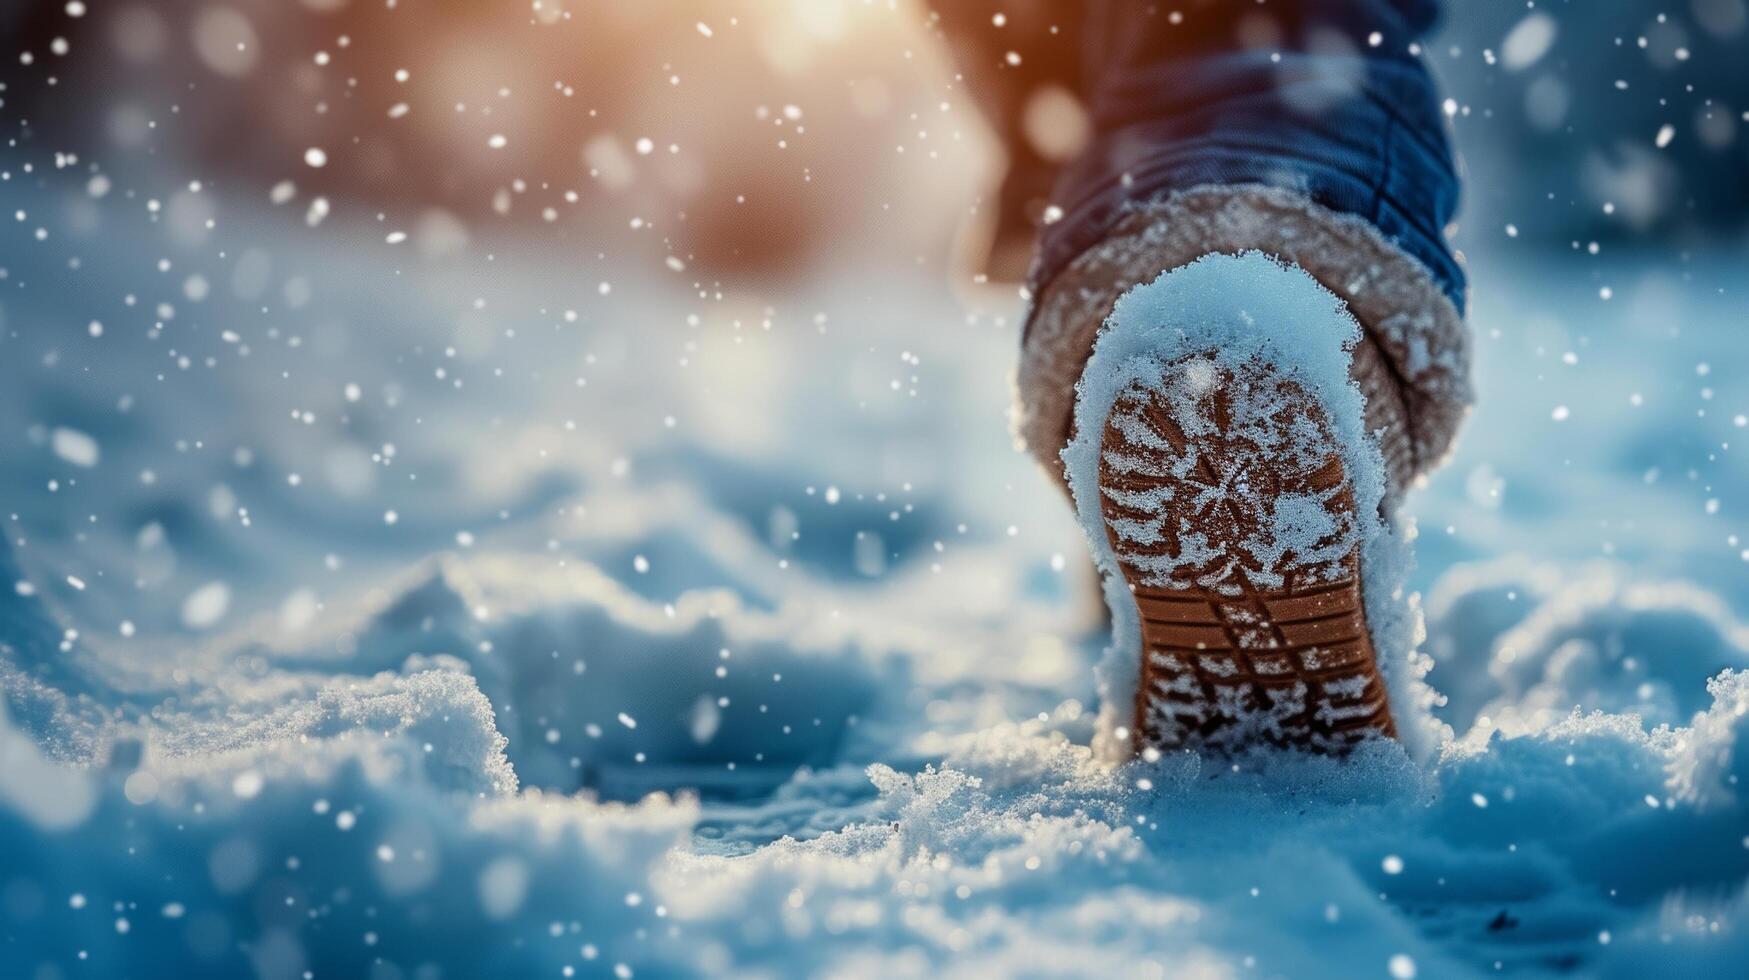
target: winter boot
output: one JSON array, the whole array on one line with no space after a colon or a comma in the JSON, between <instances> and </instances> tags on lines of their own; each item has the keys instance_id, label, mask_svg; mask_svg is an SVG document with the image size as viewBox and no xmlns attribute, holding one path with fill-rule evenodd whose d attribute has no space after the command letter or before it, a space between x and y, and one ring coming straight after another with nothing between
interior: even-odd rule
<instances>
[{"instance_id":1,"label":"winter boot","mask_svg":"<svg viewBox=\"0 0 1749 980\"><path fill-rule=\"evenodd\" d=\"M1138 210L1053 278L1035 300L1018 377L1017 430L1023 442L1066 483L1102 573L1115 636L1100 669L1103 749L1114 756L1152 749L1234 750L1261 743L1340 752L1364 737L1406 735L1399 713L1422 711L1427 694L1413 652L1417 625L1402 595L1408 549L1395 515L1404 490L1444 457L1470 404L1467 336L1456 308L1421 265L1359 218L1336 214L1286 190L1247 186L1198 188Z\"/></svg>"}]
</instances>

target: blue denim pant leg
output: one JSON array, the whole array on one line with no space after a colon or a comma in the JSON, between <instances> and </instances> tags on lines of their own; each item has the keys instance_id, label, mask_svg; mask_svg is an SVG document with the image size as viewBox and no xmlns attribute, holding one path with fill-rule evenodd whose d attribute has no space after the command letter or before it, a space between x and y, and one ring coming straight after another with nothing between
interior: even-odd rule
<instances>
[{"instance_id":1,"label":"blue denim pant leg","mask_svg":"<svg viewBox=\"0 0 1749 980\"><path fill-rule=\"evenodd\" d=\"M1438 18L1437 0L1213 0L1169 6L1130 0L1090 0L1085 4L1083 94L1094 123L1093 143L1059 177L1053 197L1063 216L1044 228L1030 281L1035 293L1080 253L1096 243L1132 208L1201 185L1261 184L1292 189L1331 211L1363 218L1424 266L1461 313L1466 279L1443 234L1457 207L1458 183L1439 96L1429 72L1412 48Z\"/></svg>"}]
</instances>

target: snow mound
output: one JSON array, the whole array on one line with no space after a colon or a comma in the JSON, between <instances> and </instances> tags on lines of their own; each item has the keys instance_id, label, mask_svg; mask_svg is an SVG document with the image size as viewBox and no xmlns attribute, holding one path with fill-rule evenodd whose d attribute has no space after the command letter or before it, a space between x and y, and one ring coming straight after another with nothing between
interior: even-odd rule
<instances>
[{"instance_id":1,"label":"snow mound","mask_svg":"<svg viewBox=\"0 0 1749 980\"><path fill-rule=\"evenodd\" d=\"M857 622L831 629L804 612L743 609L729 593L686 593L671 609L651 603L586 563L564 574L507 551L422 563L313 634L213 647L175 691L123 694L87 677L85 700L110 704L95 718L49 684L7 684L8 719L0 723L0 895L9 963L67 969L76 950L89 968L164 976L200 972L267 976L551 973L948 975L1264 973L1457 976L1572 969L1603 976L1676 976L1741 962L1748 876L1749 666L1738 627L1715 598L1692 586L1632 584L1621 569L1600 567L1564 582L1525 562L1455 570L1433 593L1436 629L1462 609L1486 609L1514 581L1523 612L1469 620L1471 649L1536 651L1530 681L1485 692L1503 725L1477 726L1421 765L1394 743L1369 743L1345 760L1264 751L1214 765L1186 753L1113 767L1094 754L1092 716L1075 700L1027 720L941 726L922 760L896 732L929 722L904 711L916 683L933 702L963 689L961 676L888 664L938 656L938 649L870 649ZM833 696L887 718L849 741L810 735L777 776L728 769L709 747L727 739L741 761L784 742L742 717L702 739L684 678L727 644L761 671L777 666L806 682L794 707L821 714ZM1612 635L1669 648L1635 675L1697 707L1674 724L1649 727L1589 671L1547 669L1576 637L1609 649ZM547 741L543 723L574 733L582 716L527 724L548 688L605 674L612 701L566 687L567 703L641 705L616 747ZM34 673L22 643L56 617L38 598L13 595L5 666L14 680ZM549 645L572 633L603 645L581 674ZM631 804L601 799L657 784L704 788L706 798L658 793ZM614 752L645 753L644 780L611 777ZM588 792L556 792L527 775L556 771ZM58 744L93 747L73 766L44 749ZM1699 691L1690 682L1697 665L1727 664ZM39 713L28 733L16 723L19 704ZM338 635L354 637L355 655L334 653ZM699 778L719 766L739 785ZM78 645L61 663L93 662Z\"/></svg>"},{"instance_id":2,"label":"snow mound","mask_svg":"<svg viewBox=\"0 0 1749 980\"><path fill-rule=\"evenodd\" d=\"M1716 595L1687 582L1651 583L1630 579L1619 566L1599 565L1564 574L1557 568L1510 561L1453 569L1429 601L1431 650L1439 667L1431 679L1448 699L1446 717L1463 729L1473 724L1515 732L1540 730L1565 715L1575 702L1612 712L1633 713L1654 724L1681 724L1708 704L1707 682L1721 671L1749 663L1749 631Z\"/></svg>"}]
</instances>

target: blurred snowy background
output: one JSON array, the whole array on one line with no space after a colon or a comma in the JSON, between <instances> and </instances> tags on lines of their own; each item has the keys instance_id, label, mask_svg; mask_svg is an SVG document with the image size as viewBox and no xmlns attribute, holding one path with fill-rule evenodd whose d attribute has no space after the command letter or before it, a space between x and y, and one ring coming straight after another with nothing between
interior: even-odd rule
<instances>
[{"instance_id":1,"label":"blurred snowy background","mask_svg":"<svg viewBox=\"0 0 1749 980\"><path fill-rule=\"evenodd\" d=\"M1468 184L1459 241L1472 274L1482 400L1456 458L1415 500L1427 642L1453 743L1425 769L1385 749L1343 762L1261 756L1232 771L1182 758L1107 771L1087 758L1099 624L1082 542L1059 493L1012 447L1005 421L1021 303L1012 288L977 281L967 258L987 229L1001 154L915 2L752 0L746 3L408 0L18 1L0 9L0 827L0 976L440 977L617 975L1726 976L1749 970L1749 679L1725 672L1749 667L1749 431L1749 14L1743 1L1465 3L1425 54L1445 81Z\"/></svg>"}]
</instances>

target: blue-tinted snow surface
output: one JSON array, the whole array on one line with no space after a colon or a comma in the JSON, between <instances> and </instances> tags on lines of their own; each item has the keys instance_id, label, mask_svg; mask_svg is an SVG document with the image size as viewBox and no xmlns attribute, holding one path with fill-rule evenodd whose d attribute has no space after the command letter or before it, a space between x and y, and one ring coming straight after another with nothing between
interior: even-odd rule
<instances>
[{"instance_id":1,"label":"blue-tinted snow surface","mask_svg":"<svg viewBox=\"0 0 1749 980\"><path fill-rule=\"evenodd\" d=\"M77 182L42 193L0 186L1 210L42 216L6 225L0 302L0 976L754 975L1685 976L1740 974L1749 956L1749 745L1749 568L1744 559L1746 356L1740 254L1566 255L1488 235L1475 270L1481 404L1456 459L1417 499L1420 595L1450 740L1426 768L1381 745L1342 762L1275 755L1216 765L1176 756L1113 770L1091 762L1093 663L1103 642L1087 559L1064 498L1012 449L1005 425L1016 308L1007 297L953 298L933 273L842 269L799 291L717 294L663 268L580 274L545 257L477 243L466 258L427 258L335 217L317 238L295 214L216 196L221 229L195 249L119 187L98 202Z\"/></svg>"}]
</instances>

